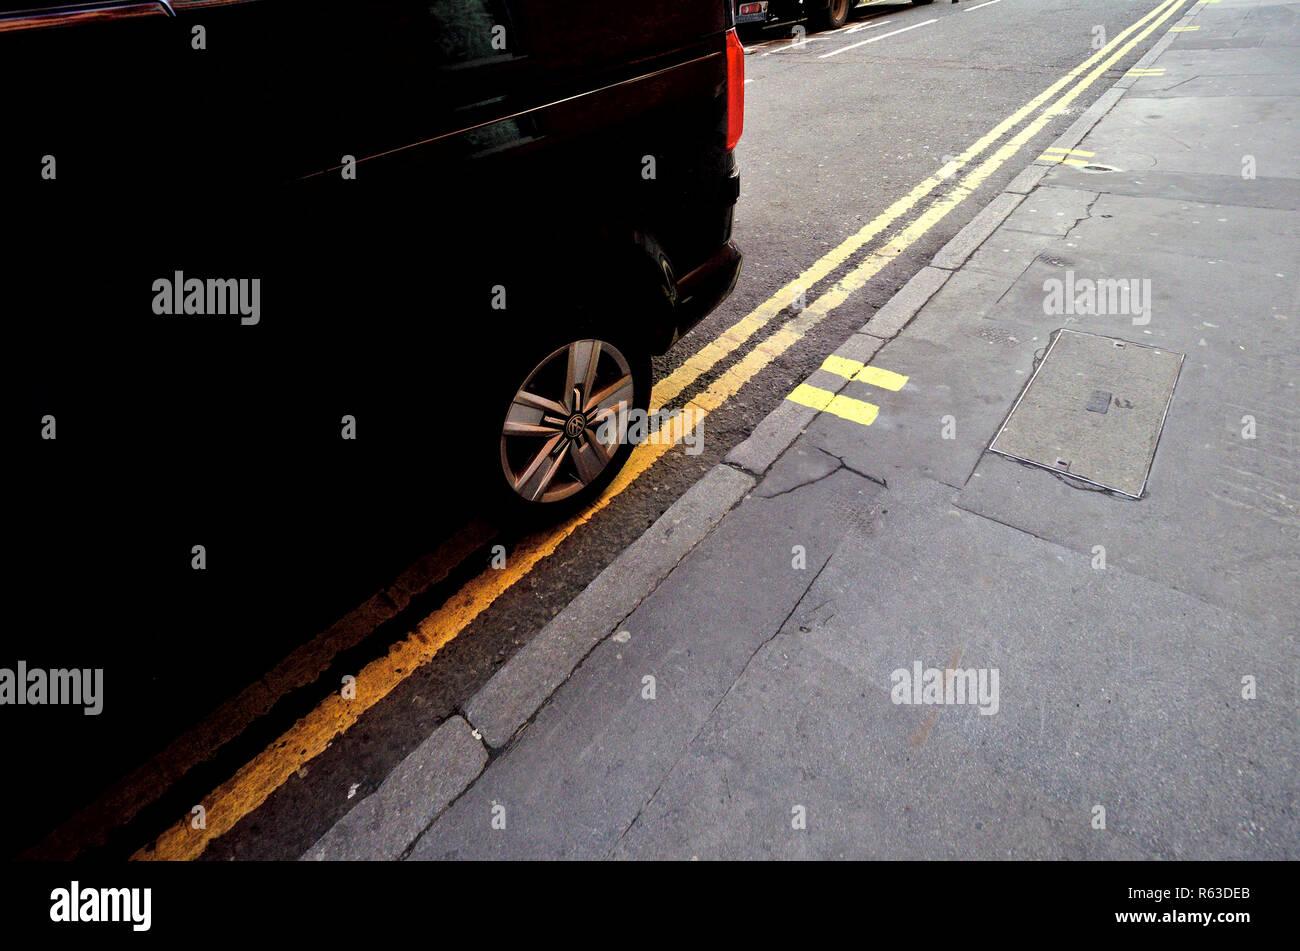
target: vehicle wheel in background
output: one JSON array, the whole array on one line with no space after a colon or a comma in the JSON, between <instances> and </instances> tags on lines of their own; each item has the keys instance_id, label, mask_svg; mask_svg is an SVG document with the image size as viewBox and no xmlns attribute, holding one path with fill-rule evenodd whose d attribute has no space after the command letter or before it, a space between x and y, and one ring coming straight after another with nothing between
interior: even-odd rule
<instances>
[{"instance_id":1,"label":"vehicle wheel in background","mask_svg":"<svg viewBox=\"0 0 1300 951\"><path fill-rule=\"evenodd\" d=\"M851 10L856 4L856 0L831 0L825 9L816 11L810 19L812 25L816 30L829 29L835 29L843 26L847 21Z\"/></svg>"}]
</instances>

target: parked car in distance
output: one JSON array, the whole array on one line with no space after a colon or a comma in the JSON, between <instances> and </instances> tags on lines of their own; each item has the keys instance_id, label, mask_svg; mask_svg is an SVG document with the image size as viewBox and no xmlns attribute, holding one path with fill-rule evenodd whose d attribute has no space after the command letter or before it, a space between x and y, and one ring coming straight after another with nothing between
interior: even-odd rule
<instances>
[{"instance_id":1,"label":"parked car in distance","mask_svg":"<svg viewBox=\"0 0 1300 951\"><path fill-rule=\"evenodd\" d=\"M737 27L766 22L768 17L769 0L750 0L746 2L735 0L734 5L734 21Z\"/></svg>"},{"instance_id":2,"label":"parked car in distance","mask_svg":"<svg viewBox=\"0 0 1300 951\"><path fill-rule=\"evenodd\" d=\"M805 19L814 30L834 29L845 25L851 12L858 4L859 0L733 0L735 11L735 23L740 26ZM930 4L934 0L909 0L914 5Z\"/></svg>"}]
</instances>

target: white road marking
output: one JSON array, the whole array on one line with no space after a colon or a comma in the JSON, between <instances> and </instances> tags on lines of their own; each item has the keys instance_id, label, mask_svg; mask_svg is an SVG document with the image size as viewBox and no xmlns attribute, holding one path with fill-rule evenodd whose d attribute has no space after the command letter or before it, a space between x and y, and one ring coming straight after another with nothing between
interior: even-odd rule
<instances>
[{"instance_id":1,"label":"white road marking","mask_svg":"<svg viewBox=\"0 0 1300 951\"><path fill-rule=\"evenodd\" d=\"M801 48L805 43L822 42L828 37L823 36L804 36L801 40L797 41L793 40L782 40L773 42L783 43L783 45L762 54L762 56L768 56L794 49Z\"/></svg>"},{"instance_id":2,"label":"white road marking","mask_svg":"<svg viewBox=\"0 0 1300 951\"><path fill-rule=\"evenodd\" d=\"M839 28L834 30L824 31L816 36L804 36L807 41L818 42L835 36L840 33L850 34L877 26L881 26L893 21L879 20ZM784 37L778 37L767 40L760 41L750 48L765 49L769 47L777 47L761 54L765 56L787 49L794 45L790 38ZM864 4L868 6L873 4Z\"/></svg>"},{"instance_id":3,"label":"white road marking","mask_svg":"<svg viewBox=\"0 0 1300 951\"><path fill-rule=\"evenodd\" d=\"M825 54L821 54L818 58L826 58L905 32L923 26L937 22L937 18L933 18L910 26L842 47Z\"/></svg>"},{"instance_id":4,"label":"white road marking","mask_svg":"<svg viewBox=\"0 0 1300 951\"><path fill-rule=\"evenodd\" d=\"M970 12L1002 1L1000 0L986 0L988 1L972 7L963 8L963 12Z\"/></svg>"},{"instance_id":5,"label":"white road marking","mask_svg":"<svg viewBox=\"0 0 1300 951\"><path fill-rule=\"evenodd\" d=\"M866 23L858 24L847 29L845 34L850 34L875 27L885 25L893 21L883 20Z\"/></svg>"}]
</instances>

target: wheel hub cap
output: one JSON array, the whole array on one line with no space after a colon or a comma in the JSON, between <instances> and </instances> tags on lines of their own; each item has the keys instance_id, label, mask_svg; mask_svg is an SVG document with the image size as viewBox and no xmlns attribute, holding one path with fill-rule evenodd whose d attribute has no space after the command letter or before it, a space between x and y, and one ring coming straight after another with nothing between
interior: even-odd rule
<instances>
[{"instance_id":1,"label":"wheel hub cap","mask_svg":"<svg viewBox=\"0 0 1300 951\"><path fill-rule=\"evenodd\" d=\"M583 432L586 428L588 422L582 413L577 413L568 419L565 425L565 434L570 439L577 439Z\"/></svg>"},{"instance_id":2,"label":"wheel hub cap","mask_svg":"<svg viewBox=\"0 0 1300 951\"><path fill-rule=\"evenodd\" d=\"M607 468L625 440L635 389L628 361L614 345L588 338L558 349L536 366L513 399L501 432L501 458L503 473L516 494L532 502L554 502L574 494L597 479Z\"/></svg>"}]
</instances>

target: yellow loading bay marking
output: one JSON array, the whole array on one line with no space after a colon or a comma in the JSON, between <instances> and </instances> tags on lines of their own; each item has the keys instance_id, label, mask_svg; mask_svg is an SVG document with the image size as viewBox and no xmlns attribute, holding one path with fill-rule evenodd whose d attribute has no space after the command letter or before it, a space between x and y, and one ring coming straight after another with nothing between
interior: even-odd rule
<instances>
[{"instance_id":1,"label":"yellow loading bay marking","mask_svg":"<svg viewBox=\"0 0 1300 951\"><path fill-rule=\"evenodd\" d=\"M755 347L688 404L697 423L738 391L745 383L802 338L803 334L939 221L1098 78L1188 1L1166 0L979 139L973 145L824 256L654 386L650 405L662 408L865 245L1076 78L1087 75L881 249L872 252L829 291ZM346 702L336 691L203 800L208 822L205 829L192 829L187 814L132 858L179 860L198 858L210 842L227 832L383 698L417 667L427 662L501 595L647 470L673 443L663 440L638 447L604 495L583 512L550 531L530 536L518 545L505 569L488 570L470 581L384 657L371 662L356 676L357 698ZM667 424L675 440L685 435L685 414Z\"/></svg>"},{"instance_id":2,"label":"yellow loading bay marking","mask_svg":"<svg viewBox=\"0 0 1300 951\"><path fill-rule=\"evenodd\" d=\"M802 382L786 399L866 426L872 425L878 415L880 407L866 401L831 392ZM907 376L899 374L853 360L832 355L823 362L821 369L851 380L898 392L908 380Z\"/></svg>"},{"instance_id":3,"label":"yellow loading bay marking","mask_svg":"<svg viewBox=\"0 0 1300 951\"><path fill-rule=\"evenodd\" d=\"M878 416L879 407L874 404L827 391L803 382L786 398L791 401L865 426L870 426Z\"/></svg>"},{"instance_id":4,"label":"yellow loading bay marking","mask_svg":"<svg viewBox=\"0 0 1300 951\"><path fill-rule=\"evenodd\" d=\"M1082 167L1090 163L1068 156L1081 156L1087 158L1095 156L1093 152L1081 150L1053 147L1044 150L1044 154L1039 155L1037 160Z\"/></svg>"}]
</instances>

